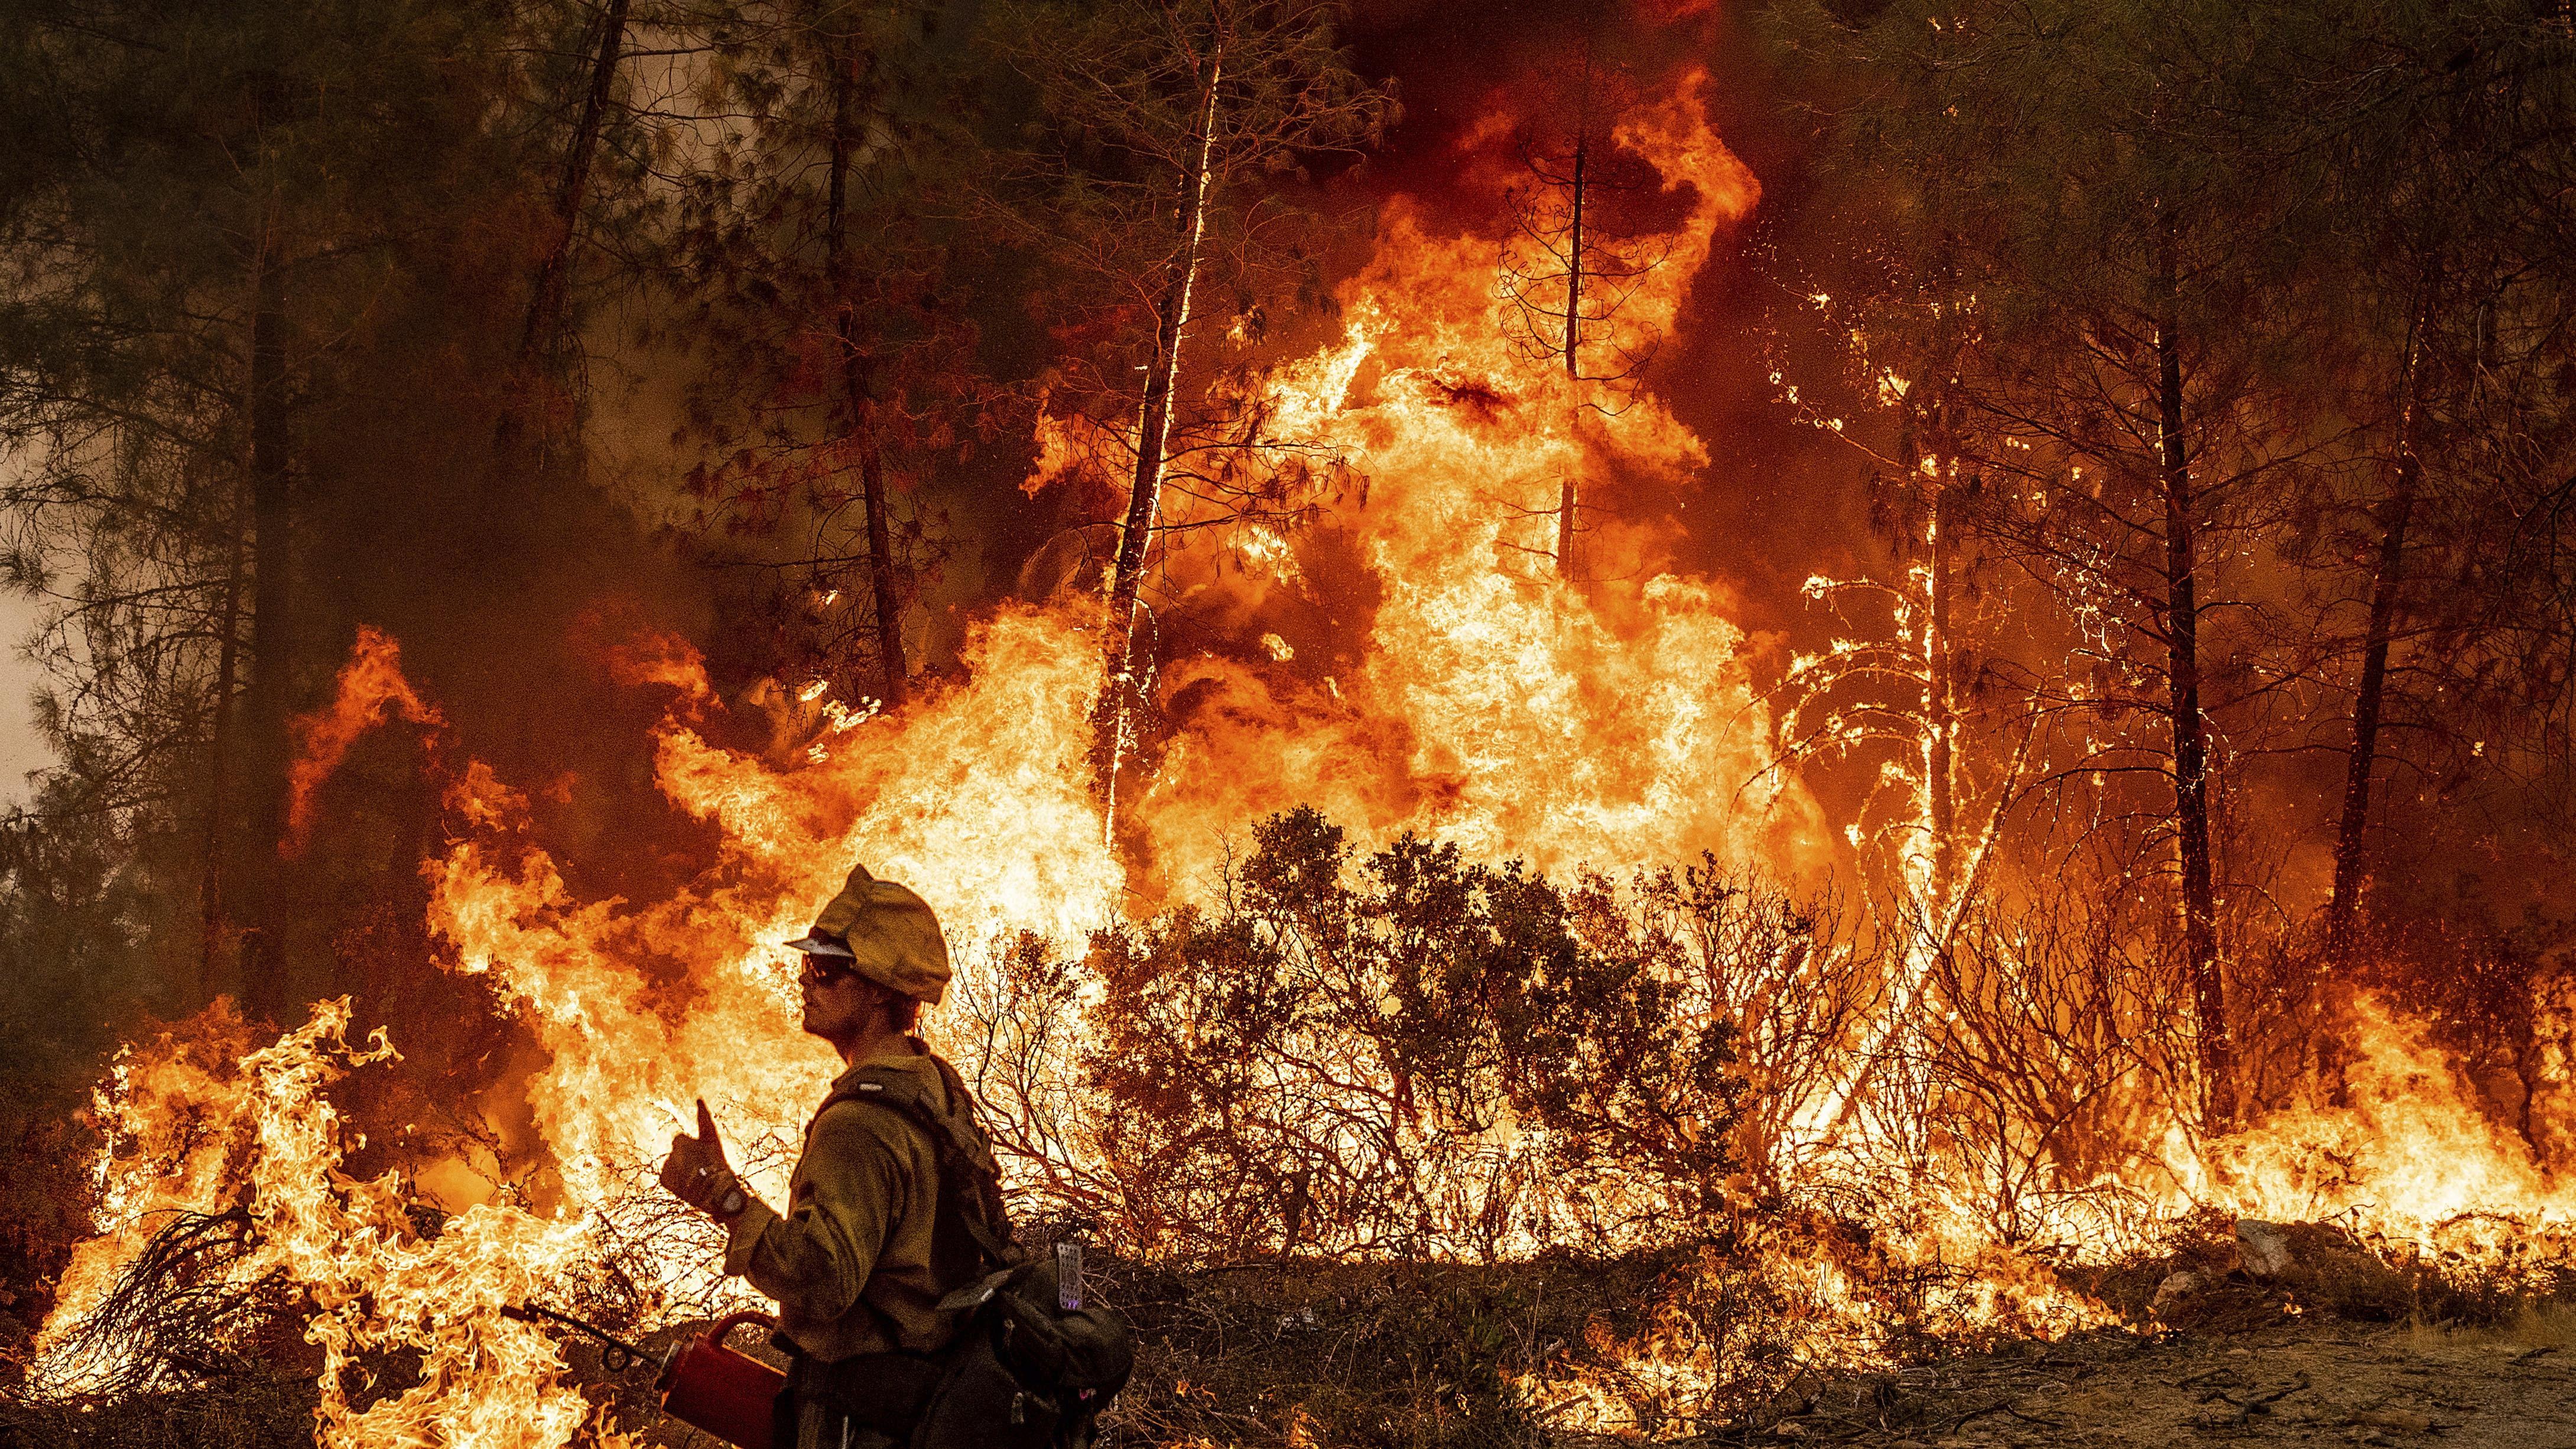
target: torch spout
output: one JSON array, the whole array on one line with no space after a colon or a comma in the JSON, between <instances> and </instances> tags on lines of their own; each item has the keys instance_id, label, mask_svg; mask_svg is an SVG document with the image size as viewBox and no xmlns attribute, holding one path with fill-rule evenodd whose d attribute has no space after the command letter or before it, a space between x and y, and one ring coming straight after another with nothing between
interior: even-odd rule
<instances>
[{"instance_id":1,"label":"torch spout","mask_svg":"<svg viewBox=\"0 0 2576 1449\"><path fill-rule=\"evenodd\" d=\"M576 1330L598 1340L615 1352L604 1357L604 1365L611 1374L621 1373L652 1356L645 1351L584 1320L537 1305L504 1305L500 1311L503 1316L517 1321L533 1323L548 1321Z\"/></svg>"}]
</instances>

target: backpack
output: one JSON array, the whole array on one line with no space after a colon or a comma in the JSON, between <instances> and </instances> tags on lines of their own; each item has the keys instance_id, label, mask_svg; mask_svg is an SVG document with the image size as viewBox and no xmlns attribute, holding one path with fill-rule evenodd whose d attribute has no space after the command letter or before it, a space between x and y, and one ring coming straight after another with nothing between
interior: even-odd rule
<instances>
[{"instance_id":1,"label":"backpack","mask_svg":"<svg viewBox=\"0 0 2576 1449\"><path fill-rule=\"evenodd\" d=\"M950 1343L930 1356L936 1376L906 1449L1085 1449L1095 1437L1097 1416L1126 1384L1134 1363L1133 1333L1123 1314L1085 1294L1078 1308L1063 1308L1054 1263L1032 1258L1013 1244L996 1162L973 1115L972 1099L953 1067L934 1056L953 1111L934 1110L919 1076L906 1071L861 1076L833 1093L818 1112L847 1099L871 1102L897 1110L923 1129L938 1159L938 1234L962 1232L988 1273L943 1299L941 1309L954 1322Z\"/></svg>"}]
</instances>

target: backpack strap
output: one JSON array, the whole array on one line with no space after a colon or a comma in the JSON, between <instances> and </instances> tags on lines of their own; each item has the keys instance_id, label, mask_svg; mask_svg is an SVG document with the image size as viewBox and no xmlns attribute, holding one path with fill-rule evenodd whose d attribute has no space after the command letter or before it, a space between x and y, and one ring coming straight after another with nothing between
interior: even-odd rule
<instances>
[{"instance_id":1,"label":"backpack strap","mask_svg":"<svg viewBox=\"0 0 2576 1449\"><path fill-rule=\"evenodd\" d=\"M835 1089L816 1112L816 1120L833 1106L846 1100L870 1103L894 1109L923 1130L934 1149L939 1181L937 1213L959 1225L992 1268L1015 1266L1021 1256L1010 1243L1011 1230L1001 1193L999 1167L975 1118L972 1098L953 1066L935 1055L928 1057L945 1085L950 1111L934 1110L920 1076L910 1071L863 1072Z\"/></svg>"}]
</instances>

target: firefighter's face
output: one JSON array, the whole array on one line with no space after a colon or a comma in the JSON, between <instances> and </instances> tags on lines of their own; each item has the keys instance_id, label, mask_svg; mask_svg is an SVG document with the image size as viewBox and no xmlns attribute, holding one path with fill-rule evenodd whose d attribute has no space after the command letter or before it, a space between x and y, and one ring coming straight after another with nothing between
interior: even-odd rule
<instances>
[{"instance_id":1,"label":"firefighter's face","mask_svg":"<svg viewBox=\"0 0 2576 1449\"><path fill-rule=\"evenodd\" d=\"M806 955L800 970L803 1031L835 1042L856 1034L882 1004L883 990L834 958Z\"/></svg>"}]
</instances>

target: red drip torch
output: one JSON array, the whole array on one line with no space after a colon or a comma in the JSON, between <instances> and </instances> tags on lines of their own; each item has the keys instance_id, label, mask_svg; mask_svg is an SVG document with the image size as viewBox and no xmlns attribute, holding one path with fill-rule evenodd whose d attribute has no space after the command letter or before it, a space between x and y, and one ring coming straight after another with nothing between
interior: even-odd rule
<instances>
[{"instance_id":1,"label":"red drip torch","mask_svg":"<svg viewBox=\"0 0 2576 1449\"><path fill-rule=\"evenodd\" d=\"M706 1333L677 1343L666 1356L656 1383L663 1412L740 1449L775 1449L773 1407L786 1382L784 1373L723 1345L731 1330L752 1322L774 1330L775 1325L765 1313L744 1310L720 1319ZM607 1345L606 1367L614 1374L649 1356L643 1351L580 1319L541 1307L515 1305L502 1308L502 1315L523 1321L550 1320L586 1333Z\"/></svg>"},{"instance_id":2,"label":"red drip torch","mask_svg":"<svg viewBox=\"0 0 2576 1449\"><path fill-rule=\"evenodd\" d=\"M752 1322L775 1328L767 1314L745 1310L720 1319L708 1332L676 1346L656 1382L665 1413L741 1449L774 1449L774 1405L785 1384L784 1373L724 1345L723 1340L735 1327Z\"/></svg>"}]
</instances>

